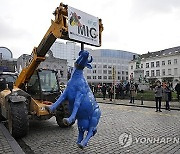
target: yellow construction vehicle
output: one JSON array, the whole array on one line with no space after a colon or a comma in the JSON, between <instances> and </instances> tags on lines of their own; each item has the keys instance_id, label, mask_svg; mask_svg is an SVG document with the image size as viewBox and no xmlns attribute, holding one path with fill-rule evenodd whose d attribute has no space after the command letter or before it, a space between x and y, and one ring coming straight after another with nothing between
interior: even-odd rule
<instances>
[{"instance_id":1,"label":"yellow construction vehicle","mask_svg":"<svg viewBox=\"0 0 180 154\"><path fill-rule=\"evenodd\" d=\"M10 132L14 137L19 138L24 136L28 133L29 123L29 119L48 119L55 115L58 125L62 127L66 127L65 126L62 121L63 118L69 116L67 104L60 106L54 114L50 113L45 110L45 105L51 105L60 94L60 91L58 81L56 77L56 72L51 70L38 69L39 64L45 60L45 56L48 51L57 38L68 40L73 40L69 38L68 31L68 6L60 3L59 7L56 8L54 14L56 19L51 21L51 25L39 45L39 46L34 48L32 52L32 57L30 62L28 66L23 69L17 78L14 84L11 82L7 83L5 79L0 79L0 119L7 121L7 126ZM99 18L99 41L101 45L101 33L103 30L103 26Z\"/></svg>"}]
</instances>

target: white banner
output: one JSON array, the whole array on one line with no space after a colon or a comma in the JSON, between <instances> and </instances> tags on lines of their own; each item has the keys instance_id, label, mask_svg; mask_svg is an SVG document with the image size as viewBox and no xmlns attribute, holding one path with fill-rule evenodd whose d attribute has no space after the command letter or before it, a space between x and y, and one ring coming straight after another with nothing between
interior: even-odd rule
<instances>
[{"instance_id":1,"label":"white banner","mask_svg":"<svg viewBox=\"0 0 180 154\"><path fill-rule=\"evenodd\" d=\"M99 41L99 20L98 18L88 14L76 9L69 6L68 7L68 28L69 38L75 40L88 44L96 46L100 46Z\"/></svg>"}]
</instances>

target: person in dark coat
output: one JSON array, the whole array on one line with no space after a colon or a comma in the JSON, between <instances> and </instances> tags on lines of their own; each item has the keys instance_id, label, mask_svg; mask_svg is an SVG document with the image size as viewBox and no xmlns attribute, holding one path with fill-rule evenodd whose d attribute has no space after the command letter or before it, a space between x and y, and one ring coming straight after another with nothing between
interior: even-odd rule
<instances>
[{"instance_id":1,"label":"person in dark coat","mask_svg":"<svg viewBox=\"0 0 180 154\"><path fill-rule=\"evenodd\" d=\"M157 111L162 112L161 109L161 104L163 93L163 87L161 86L161 82L158 80L156 83L155 91L155 95L156 107L156 112L159 112Z\"/></svg>"},{"instance_id":2,"label":"person in dark coat","mask_svg":"<svg viewBox=\"0 0 180 154\"><path fill-rule=\"evenodd\" d=\"M178 101L180 101L180 82L176 84L175 89L175 90L177 94Z\"/></svg>"},{"instance_id":3,"label":"person in dark coat","mask_svg":"<svg viewBox=\"0 0 180 154\"><path fill-rule=\"evenodd\" d=\"M112 86L111 84L109 91L110 100L111 102L113 97L114 91L113 84Z\"/></svg>"},{"instance_id":4,"label":"person in dark coat","mask_svg":"<svg viewBox=\"0 0 180 154\"><path fill-rule=\"evenodd\" d=\"M170 85L165 84L164 93L164 98L166 102L166 110L169 110L170 112L170 105L169 104L171 100L171 90L169 86Z\"/></svg>"},{"instance_id":5,"label":"person in dark coat","mask_svg":"<svg viewBox=\"0 0 180 154\"><path fill-rule=\"evenodd\" d=\"M103 100L105 100L106 94L107 89L105 84L104 83L101 89L103 96Z\"/></svg>"},{"instance_id":6,"label":"person in dark coat","mask_svg":"<svg viewBox=\"0 0 180 154\"><path fill-rule=\"evenodd\" d=\"M130 103L133 103L134 105L134 101L136 94L136 89L134 84L132 83L131 82L130 89Z\"/></svg>"}]
</instances>

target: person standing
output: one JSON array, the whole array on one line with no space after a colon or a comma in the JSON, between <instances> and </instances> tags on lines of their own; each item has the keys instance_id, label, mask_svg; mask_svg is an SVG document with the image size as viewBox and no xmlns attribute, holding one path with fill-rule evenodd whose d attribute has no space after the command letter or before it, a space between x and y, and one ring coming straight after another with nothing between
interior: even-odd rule
<instances>
[{"instance_id":1,"label":"person standing","mask_svg":"<svg viewBox=\"0 0 180 154\"><path fill-rule=\"evenodd\" d=\"M136 92L138 92L138 86L140 86L136 83L135 82L134 86L135 84Z\"/></svg>"},{"instance_id":2,"label":"person standing","mask_svg":"<svg viewBox=\"0 0 180 154\"><path fill-rule=\"evenodd\" d=\"M178 101L180 101L180 82L176 84L175 89L175 90L177 94Z\"/></svg>"},{"instance_id":3,"label":"person standing","mask_svg":"<svg viewBox=\"0 0 180 154\"><path fill-rule=\"evenodd\" d=\"M111 101L112 101L114 90L113 85L111 85L110 88L109 92L110 100Z\"/></svg>"},{"instance_id":4,"label":"person standing","mask_svg":"<svg viewBox=\"0 0 180 154\"><path fill-rule=\"evenodd\" d=\"M119 99L120 91L118 83L115 87L115 94L116 94L115 98L118 99Z\"/></svg>"},{"instance_id":5,"label":"person standing","mask_svg":"<svg viewBox=\"0 0 180 154\"><path fill-rule=\"evenodd\" d=\"M161 109L161 104L163 92L163 87L161 86L161 82L158 80L156 83L155 91L155 95L156 107L156 112L159 112L157 111L162 112Z\"/></svg>"},{"instance_id":6,"label":"person standing","mask_svg":"<svg viewBox=\"0 0 180 154\"><path fill-rule=\"evenodd\" d=\"M132 83L130 86L130 103L133 103L134 105L134 98L136 94L136 88L134 84Z\"/></svg>"},{"instance_id":7,"label":"person standing","mask_svg":"<svg viewBox=\"0 0 180 154\"><path fill-rule=\"evenodd\" d=\"M103 96L103 100L105 100L106 94L107 89L105 84L104 83L101 89Z\"/></svg>"},{"instance_id":8,"label":"person standing","mask_svg":"<svg viewBox=\"0 0 180 154\"><path fill-rule=\"evenodd\" d=\"M170 85L165 84L164 92L164 96L166 103L166 110L169 110L170 112L170 105L169 104L171 100L171 90L169 86Z\"/></svg>"}]
</instances>

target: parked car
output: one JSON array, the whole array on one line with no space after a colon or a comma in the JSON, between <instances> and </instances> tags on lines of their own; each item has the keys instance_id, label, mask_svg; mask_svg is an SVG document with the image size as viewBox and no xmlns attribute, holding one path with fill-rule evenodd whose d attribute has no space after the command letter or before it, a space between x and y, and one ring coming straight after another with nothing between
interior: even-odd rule
<instances>
[{"instance_id":1,"label":"parked car","mask_svg":"<svg viewBox=\"0 0 180 154\"><path fill-rule=\"evenodd\" d=\"M14 83L15 82L18 75L17 73L11 72L0 72L0 81L2 82L4 79L7 84L10 83ZM1 90L1 85L0 87L0 92Z\"/></svg>"}]
</instances>

